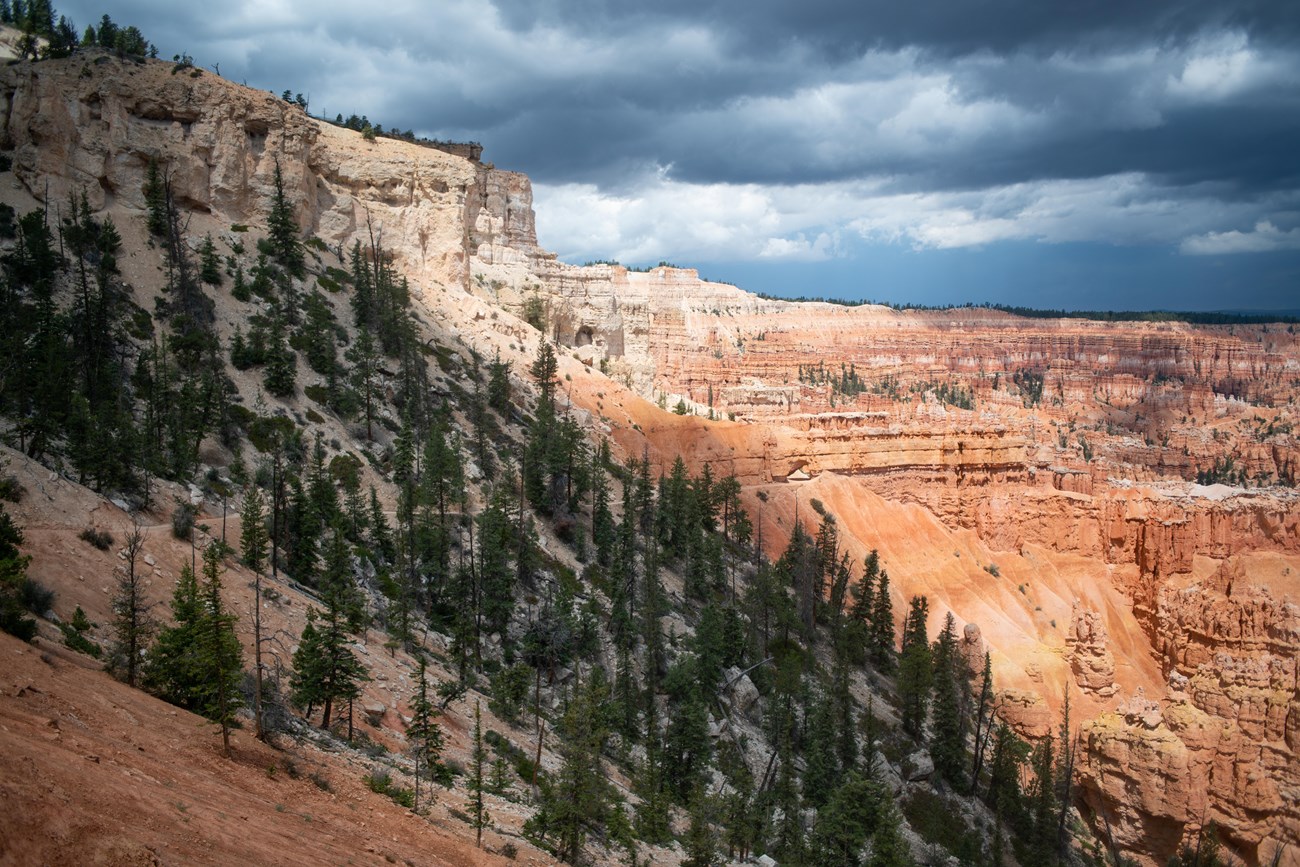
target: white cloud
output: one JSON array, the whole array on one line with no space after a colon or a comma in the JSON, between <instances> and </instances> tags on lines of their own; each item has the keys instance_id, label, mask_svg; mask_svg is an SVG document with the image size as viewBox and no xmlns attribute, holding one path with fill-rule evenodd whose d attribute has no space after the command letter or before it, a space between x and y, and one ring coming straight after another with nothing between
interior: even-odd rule
<instances>
[{"instance_id":1,"label":"white cloud","mask_svg":"<svg viewBox=\"0 0 1300 867\"><path fill-rule=\"evenodd\" d=\"M1207 233L1187 238L1180 245L1181 252L1193 255L1209 255L1260 252L1300 249L1300 227L1289 230L1281 230L1268 220L1257 222L1252 231L1245 232L1234 230Z\"/></svg>"},{"instance_id":2,"label":"white cloud","mask_svg":"<svg viewBox=\"0 0 1300 867\"><path fill-rule=\"evenodd\" d=\"M535 185L540 242L570 260L614 258L627 262L680 261L822 260L848 254L845 239L855 237L870 243L906 244L918 250L974 247L1004 241L1030 241L1046 243L1092 242L1181 246L1184 253L1300 247L1300 230L1281 232L1265 221L1251 233L1221 232L1221 227L1248 220L1262 208L1283 208L1286 201L1228 203L1158 186L1143 174L1129 173L1090 179L1041 181L968 191L925 193L891 192L884 178L802 185L694 184L677 181L664 170L644 176L625 193L608 193L591 184Z\"/></svg>"},{"instance_id":3,"label":"white cloud","mask_svg":"<svg viewBox=\"0 0 1300 867\"><path fill-rule=\"evenodd\" d=\"M1285 76L1286 68L1273 60L1263 56L1251 46L1244 33L1224 33L1195 43L1185 58L1180 71L1168 77L1167 87L1170 94L1179 98L1190 100L1219 101Z\"/></svg>"}]
</instances>

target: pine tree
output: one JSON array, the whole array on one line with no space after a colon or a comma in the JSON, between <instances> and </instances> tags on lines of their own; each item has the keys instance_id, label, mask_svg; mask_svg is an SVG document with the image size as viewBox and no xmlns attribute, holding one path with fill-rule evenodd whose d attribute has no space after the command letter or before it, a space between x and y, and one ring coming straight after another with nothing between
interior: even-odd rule
<instances>
[{"instance_id":1,"label":"pine tree","mask_svg":"<svg viewBox=\"0 0 1300 867\"><path fill-rule=\"evenodd\" d=\"M213 241L210 234L205 236L199 250L200 260L200 279L205 283L215 286L220 286L223 278L220 261Z\"/></svg>"},{"instance_id":2,"label":"pine tree","mask_svg":"<svg viewBox=\"0 0 1300 867\"><path fill-rule=\"evenodd\" d=\"M1058 804L1056 837L1057 841L1057 854L1063 858L1067 855L1069 846L1069 836L1067 826L1068 813L1073 800L1073 776L1076 744L1071 731L1070 708L1070 690L1067 682L1063 703L1062 720L1059 730L1060 749L1055 770L1056 799Z\"/></svg>"},{"instance_id":3,"label":"pine tree","mask_svg":"<svg viewBox=\"0 0 1300 867\"><path fill-rule=\"evenodd\" d=\"M1020 783L1021 769L1029 753L1028 746L1015 735L1005 723L999 722L992 737L992 752L989 763L989 780L985 800L995 815L1008 817L1014 820L1019 819L1022 809Z\"/></svg>"},{"instance_id":4,"label":"pine tree","mask_svg":"<svg viewBox=\"0 0 1300 867\"><path fill-rule=\"evenodd\" d=\"M837 742L834 717L835 709L827 696L817 695L806 713L806 740L804 754L805 768L802 780L804 803L819 809L839 784L840 769L836 755Z\"/></svg>"},{"instance_id":5,"label":"pine tree","mask_svg":"<svg viewBox=\"0 0 1300 867\"><path fill-rule=\"evenodd\" d=\"M430 698L426 661L421 655L418 662L416 692L411 701L411 722L407 725L406 735L410 750L415 761L416 798L415 809L419 811L419 786L422 779L441 782L448 781L448 772L442 760L444 741L442 729L437 720L439 713Z\"/></svg>"},{"instance_id":6,"label":"pine tree","mask_svg":"<svg viewBox=\"0 0 1300 867\"><path fill-rule=\"evenodd\" d=\"M895 668L895 633L889 577L886 571L881 570L875 598L872 607L869 642L869 656L879 672L886 674L892 673Z\"/></svg>"},{"instance_id":7,"label":"pine tree","mask_svg":"<svg viewBox=\"0 0 1300 867\"><path fill-rule=\"evenodd\" d=\"M194 572L187 563L182 567L174 589L171 605L173 625L162 629L148 656L145 674L145 683L150 690L166 701L191 710L198 710L196 699L200 677L197 655L203 612L199 597L199 586Z\"/></svg>"},{"instance_id":8,"label":"pine tree","mask_svg":"<svg viewBox=\"0 0 1300 867\"><path fill-rule=\"evenodd\" d=\"M344 594L336 593L322 594L327 608L318 616L315 609L309 609L307 622L298 648L293 657L294 672L291 679L294 702L309 710L318 703L323 706L322 728L328 728L335 701L355 699L360 694L361 684L369 679L363 665L356 657L347 642L348 625ZM316 627L318 617L321 625Z\"/></svg>"},{"instance_id":9,"label":"pine tree","mask_svg":"<svg viewBox=\"0 0 1300 867\"><path fill-rule=\"evenodd\" d=\"M914 596L911 601L903 632L897 683L900 705L901 727L915 739L920 740L926 720L932 680L932 665L927 633L928 602L925 596Z\"/></svg>"},{"instance_id":10,"label":"pine tree","mask_svg":"<svg viewBox=\"0 0 1300 867\"><path fill-rule=\"evenodd\" d=\"M811 854L816 864L828 867L857 867L861 862L860 853L866 841L876 829L883 811L890 800L889 792L879 783L865 778L855 772L850 772L836 789L827 795L827 803L819 810L811 839Z\"/></svg>"},{"instance_id":11,"label":"pine tree","mask_svg":"<svg viewBox=\"0 0 1300 867\"><path fill-rule=\"evenodd\" d=\"M841 772L846 774L855 767L858 759L858 745L856 728L854 724L854 704L850 686L848 666L842 661L837 661L832 672L832 692L831 697L836 735L836 752Z\"/></svg>"},{"instance_id":12,"label":"pine tree","mask_svg":"<svg viewBox=\"0 0 1300 867\"><path fill-rule=\"evenodd\" d=\"M991 736L993 727L993 686L990 654L986 650L979 694L974 706L975 725L974 732L974 745L969 794L976 794L983 769L986 746Z\"/></svg>"},{"instance_id":13,"label":"pine tree","mask_svg":"<svg viewBox=\"0 0 1300 867\"><path fill-rule=\"evenodd\" d=\"M511 362L501 360L499 348L494 359L489 363L488 370L487 399L488 405L503 416L510 411L511 393L511 388L509 376L511 368Z\"/></svg>"},{"instance_id":14,"label":"pine tree","mask_svg":"<svg viewBox=\"0 0 1300 867\"><path fill-rule=\"evenodd\" d=\"M331 530L325 553L325 560L320 580L321 597L328 609L339 611L346 624L347 631L354 634L364 634L367 623L366 600L356 582L353 569L352 550L342 526L337 521Z\"/></svg>"},{"instance_id":15,"label":"pine tree","mask_svg":"<svg viewBox=\"0 0 1300 867\"><path fill-rule=\"evenodd\" d=\"M234 631L235 616L227 610L221 597L221 580L223 545L218 541L213 541L205 548L203 556L203 583L201 589L201 614L197 633L196 662L198 678L196 709L205 716L221 725L224 754L230 757L229 734L240 704L239 685L242 675L241 648Z\"/></svg>"},{"instance_id":16,"label":"pine tree","mask_svg":"<svg viewBox=\"0 0 1300 867\"><path fill-rule=\"evenodd\" d=\"M143 577L137 573L137 563L143 547L144 537L139 525L134 522L124 541L126 567L119 575L116 591L112 600L113 620L111 626L113 638L109 651L109 670L133 687L138 686L141 658L157 628L150 614L151 607L144 595Z\"/></svg>"},{"instance_id":17,"label":"pine tree","mask_svg":"<svg viewBox=\"0 0 1300 867\"><path fill-rule=\"evenodd\" d=\"M1049 734L1034 749L1030 762L1032 775L1028 792L1028 800L1031 828L1028 843L1031 863L1045 866L1056 863L1057 821L1055 787L1054 746L1053 737Z\"/></svg>"},{"instance_id":18,"label":"pine tree","mask_svg":"<svg viewBox=\"0 0 1300 867\"><path fill-rule=\"evenodd\" d=\"M714 867L718 864L716 834L711 820L716 806L701 782L693 791L690 800L690 823L684 843L687 857L681 861L681 867Z\"/></svg>"},{"instance_id":19,"label":"pine tree","mask_svg":"<svg viewBox=\"0 0 1300 867\"><path fill-rule=\"evenodd\" d=\"M241 546L243 563L254 573L261 573L266 566L269 537L265 522L265 505L259 488L251 484L245 491L243 505L241 509Z\"/></svg>"},{"instance_id":20,"label":"pine tree","mask_svg":"<svg viewBox=\"0 0 1300 867\"><path fill-rule=\"evenodd\" d=\"M902 836L897 808L891 799L886 799L881 808L877 826L872 838L872 856L868 867L912 867L915 863L911 856L909 846Z\"/></svg>"},{"instance_id":21,"label":"pine tree","mask_svg":"<svg viewBox=\"0 0 1300 867\"><path fill-rule=\"evenodd\" d=\"M263 740L266 736L263 713L264 670L262 661L261 594L261 582L269 540L260 490L256 485L250 485L245 492L241 515L241 540L242 558L245 564L254 574L254 716L256 737Z\"/></svg>"},{"instance_id":22,"label":"pine tree","mask_svg":"<svg viewBox=\"0 0 1300 867\"><path fill-rule=\"evenodd\" d=\"M304 253L299 236L300 232L293 209L287 200L280 163L277 158L274 165L273 188L273 196L267 222L268 235L276 256L291 276L301 277L305 269Z\"/></svg>"},{"instance_id":23,"label":"pine tree","mask_svg":"<svg viewBox=\"0 0 1300 867\"><path fill-rule=\"evenodd\" d=\"M373 422L379 406L383 399L380 376L380 356L369 327L359 323L357 340L345 353L346 359L352 364L351 385L360 399L366 426L366 440L373 440Z\"/></svg>"},{"instance_id":24,"label":"pine tree","mask_svg":"<svg viewBox=\"0 0 1300 867\"><path fill-rule=\"evenodd\" d=\"M151 157L147 163L145 183L143 191L148 214L147 225L150 235L161 238L167 234L168 228L166 179L156 157ZM104 31L101 26L101 38Z\"/></svg>"},{"instance_id":25,"label":"pine tree","mask_svg":"<svg viewBox=\"0 0 1300 867\"><path fill-rule=\"evenodd\" d=\"M615 809L612 787L606 777L600 758L608 735L603 708L608 699L608 690L602 679L594 677L587 683L579 686L560 722L562 766L555 777L543 779L539 809L524 827L538 833L544 838L553 838L556 856L569 863L578 863L590 829L602 829Z\"/></svg>"},{"instance_id":26,"label":"pine tree","mask_svg":"<svg viewBox=\"0 0 1300 867\"><path fill-rule=\"evenodd\" d=\"M490 827L491 818L486 809L484 793L487 789L485 774L487 754L483 741L480 702L475 700L475 724L473 729L471 758L467 784L469 799L465 805L471 819L471 825L476 831L476 846L482 849L482 832L485 827Z\"/></svg>"},{"instance_id":27,"label":"pine tree","mask_svg":"<svg viewBox=\"0 0 1300 867\"><path fill-rule=\"evenodd\" d=\"M267 349L267 361L264 373L263 382L268 392L278 397L290 397L296 393L297 356L289 346L287 338L287 326L283 312L278 304L273 307L269 337L271 342Z\"/></svg>"},{"instance_id":28,"label":"pine tree","mask_svg":"<svg viewBox=\"0 0 1300 867\"><path fill-rule=\"evenodd\" d=\"M955 788L962 787L966 768L965 741L965 722L962 711L964 705L962 693L967 689L968 683L965 674L965 661L961 658L956 636L955 617L948 611L943 628L933 648L933 732L930 750L937 774Z\"/></svg>"}]
</instances>

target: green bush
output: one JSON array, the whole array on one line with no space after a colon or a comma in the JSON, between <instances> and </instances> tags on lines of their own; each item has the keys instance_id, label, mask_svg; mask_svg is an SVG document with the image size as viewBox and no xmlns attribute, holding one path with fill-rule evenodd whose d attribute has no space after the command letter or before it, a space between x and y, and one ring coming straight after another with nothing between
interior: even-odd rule
<instances>
[{"instance_id":1,"label":"green bush","mask_svg":"<svg viewBox=\"0 0 1300 867\"><path fill-rule=\"evenodd\" d=\"M172 514L172 526L173 534L177 539L190 540L198 512L198 507L188 502L178 501L177 505Z\"/></svg>"},{"instance_id":2,"label":"green bush","mask_svg":"<svg viewBox=\"0 0 1300 867\"><path fill-rule=\"evenodd\" d=\"M106 551L112 546L114 539L110 532L97 529L93 527L87 527L80 532L79 538L101 551Z\"/></svg>"},{"instance_id":3,"label":"green bush","mask_svg":"<svg viewBox=\"0 0 1300 867\"><path fill-rule=\"evenodd\" d=\"M20 600L24 608L30 612L39 616L43 616L52 609L56 593L34 579L28 577L24 577L20 586Z\"/></svg>"},{"instance_id":4,"label":"green bush","mask_svg":"<svg viewBox=\"0 0 1300 867\"><path fill-rule=\"evenodd\" d=\"M392 781L390 772L386 769L378 768L371 774L363 777L364 782L373 792L387 796L400 805L411 810L414 806L414 790L398 786Z\"/></svg>"},{"instance_id":5,"label":"green bush","mask_svg":"<svg viewBox=\"0 0 1300 867\"><path fill-rule=\"evenodd\" d=\"M264 453L269 453L273 451L275 446L275 435L278 431L282 443L287 442L295 428L294 420L285 416L275 416L273 417L256 417L247 427L249 439L258 450Z\"/></svg>"},{"instance_id":6,"label":"green bush","mask_svg":"<svg viewBox=\"0 0 1300 867\"><path fill-rule=\"evenodd\" d=\"M94 625L89 621L81 607L77 605L71 622L59 625L64 637L64 642L68 647L96 658L101 657L102 651L99 645L85 635Z\"/></svg>"}]
</instances>

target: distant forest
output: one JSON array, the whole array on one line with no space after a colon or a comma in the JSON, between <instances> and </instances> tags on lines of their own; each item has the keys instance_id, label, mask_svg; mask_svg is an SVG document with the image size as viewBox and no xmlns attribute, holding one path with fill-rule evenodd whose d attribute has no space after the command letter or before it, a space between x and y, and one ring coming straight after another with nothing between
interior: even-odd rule
<instances>
[{"instance_id":1,"label":"distant forest","mask_svg":"<svg viewBox=\"0 0 1300 867\"><path fill-rule=\"evenodd\" d=\"M847 299L805 295L785 297L760 292L755 292L758 297L772 301L817 302L849 307L872 305L884 306L895 310L940 311L960 309L986 309L999 311L1026 318L1041 319L1064 318L1116 322L1182 322L1199 325L1295 324L1300 322L1300 316L1285 314L1253 314L1222 311L1104 311L1041 309L1001 304L967 302L961 305L928 305L908 303L900 304L894 302L869 299Z\"/></svg>"}]
</instances>

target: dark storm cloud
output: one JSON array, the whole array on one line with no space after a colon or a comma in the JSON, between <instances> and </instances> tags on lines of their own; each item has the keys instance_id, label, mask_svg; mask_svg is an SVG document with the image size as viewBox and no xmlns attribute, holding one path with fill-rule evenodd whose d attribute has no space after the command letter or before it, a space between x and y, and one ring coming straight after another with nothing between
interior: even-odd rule
<instances>
[{"instance_id":1,"label":"dark storm cloud","mask_svg":"<svg viewBox=\"0 0 1300 867\"><path fill-rule=\"evenodd\" d=\"M873 48L896 49L914 45L946 58L981 51L1003 54L1025 51L1044 53L1080 47L1115 49L1159 40L1185 40L1207 29L1238 29L1262 38L1290 41L1300 38L1300 18L1288 0L1224 3L1220 0L1177 0L1078 2L1042 2L1038 0L996 0L992 2L954 2L950 0L922 0L845 3L841 0L741 0L704 4L687 0L664 0L654 3L589 0L504 0L499 5L507 22L520 31L547 25L606 33L685 20L702 21L728 34L730 45L748 50L774 50L794 41L815 45L832 58L844 59Z\"/></svg>"}]
</instances>

